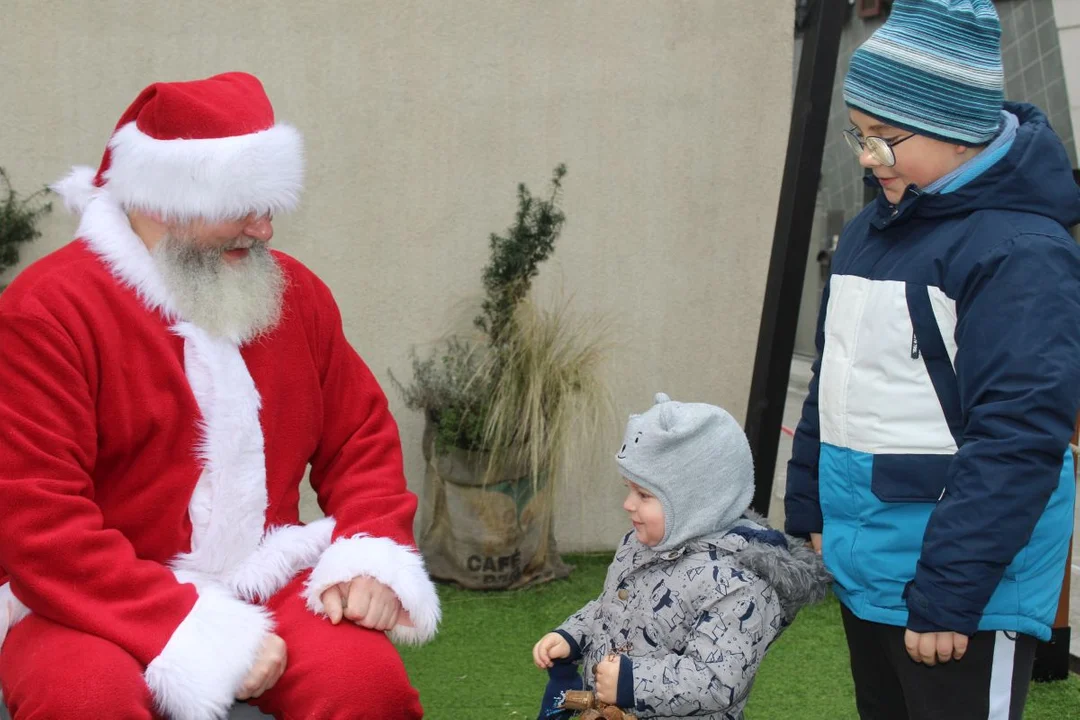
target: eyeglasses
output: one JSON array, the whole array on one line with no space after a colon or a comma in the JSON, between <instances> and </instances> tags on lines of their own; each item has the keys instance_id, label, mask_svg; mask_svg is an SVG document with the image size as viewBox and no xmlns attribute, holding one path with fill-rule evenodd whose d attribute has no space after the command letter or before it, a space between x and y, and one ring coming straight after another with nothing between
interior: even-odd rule
<instances>
[{"instance_id":1,"label":"eyeglasses","mask_svg":"<svg viewBox=\"0 0 1080 720\"><path fill-rule=\"evenodd\" d=\"M893 148L910 138L915 136L915 133L894 141L889 141L877 136L862 138L858 135L856 127L852 127L843 131L844 137L847 143L856 156L860 159L865 151L869 151L875 162L885 167L891 167L895 165L896 160Z\"/></svg>"}]
</instances>

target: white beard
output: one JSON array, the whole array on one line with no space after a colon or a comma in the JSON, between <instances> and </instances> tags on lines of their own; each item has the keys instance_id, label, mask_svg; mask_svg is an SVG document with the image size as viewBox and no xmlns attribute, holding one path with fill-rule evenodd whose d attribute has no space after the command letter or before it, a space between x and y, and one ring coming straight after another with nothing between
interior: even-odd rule
<instances>
[{"instance_id":1,"label":"white beard","mask_svg":"<svg viewBox=\"0 0 1080 720\"><path fill-rule=\"evenodd\" d=\"M200 248L190 239L167 235L154 248L151 254L180 317L211 334L243 344L271 330L280 319L285 281L282 271L265 243L254 242L245 258L231 262L224 258L224 251L237 247L246 247L253 242L248 238L239 238L223 247Z\"/></svg>"}]
</instances>

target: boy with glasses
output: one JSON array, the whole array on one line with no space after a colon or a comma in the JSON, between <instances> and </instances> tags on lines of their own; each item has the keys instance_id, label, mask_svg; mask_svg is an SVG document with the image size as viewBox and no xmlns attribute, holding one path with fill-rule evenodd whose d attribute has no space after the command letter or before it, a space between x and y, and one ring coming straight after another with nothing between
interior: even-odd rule
<instances>
[{"instance_id":1,"label":"boy with glasses","mask_svg":"<svg viewBox=\"0 0 1080 720\"><path fill-rule=\"evenodd\" d=\"M896 0L889 20L853 55L843 87L852 125L843 136L883 192L843 230L819 318L817 361L789 466L785 506L788 532L809 537L834 576L848 641L859 712L862 718L1021 718L1037 641L1050 639L1073 521L1074 473L1069 443L1080 402L1080 252L1065 228L1080 221L1080 198L1064 148L1037 107L1004 102L998 16L990 0Z\"/></svg>"}]
</instances>

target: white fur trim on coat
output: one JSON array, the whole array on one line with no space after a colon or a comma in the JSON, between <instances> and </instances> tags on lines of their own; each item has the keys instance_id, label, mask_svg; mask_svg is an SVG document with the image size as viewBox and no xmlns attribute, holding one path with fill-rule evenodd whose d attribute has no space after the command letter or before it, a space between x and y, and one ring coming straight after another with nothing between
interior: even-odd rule
<instances>
[{"instance_id":1,"label":"white fur trim on coat","mask_svg":"<svg viewBox=\"0 0 1080 720\"><path fill-rule=\"evenodd\" d=\"M434 636L441 616L439 601L434 585L427 573L421 556L415 549L400 545L387 538L358 535L353 537L337 539L323 554L306 583L304 594L309 609L318 614L326 615L320 596L328 587L361 576L370 576L392 589L411 618L414 627L397 625L389 633L390 640L397 643L418 644L426 642Z\"/></svg>"},{"instance_id":2,"label":"white fur trim on coat","mask_svg":"<svg viewBox=\"0 0 1080 720\"><path fill-rule=\"evenodd\" d=\"M162 312L168 321L177 318L178 313L162 278L147 247L132 229L125 212L107 191L98 191L86 205L76 235L85 241L93 252L101 258L114 276L122 283L132 288L149 309Z\"/></svg>"},{"instance_id":3,"label":"white fur trim on coat","mask_svg":"<svg viewBox=\"0 0 1080 720\"><path fill-rule=\"evenodd\" d=\"M192 526L191 551L175 558L170 564L177 571L199 572L225 578L258 549L264 532L267 497L263 435L259 417L261 399L237 345L223 338L215 337L187 321L173 327L174 332L184 338L184 367L192 391L201 412L201 436L196 452L204 467L189 502L189 514Z\"/></svg>"},{"instance_id":4,"label":"white fur trim on coat","mask_svg":"<svg viewBox=\"0 0 1080 720\"><path fill-rule=\"evenodd\" d=\"M4 583L0 588L0 650L8 632L13 626L30 614L30 610L14 595L10 588L10 583Z\"/></svg>"},{"instance_id":5,"label":"white fur trim on coat","mask_svg":"<svg viewBox=\"0 0 1080 720\"><path fill-rule=\"evenodd\" d=\"M179 582L193 584L198 588L213 586L226 590L235 597L252 602L265 602L301 572L315 565L323 551L329 547L334 527L334 518L323 518L303 526L295 525L273 527L267 531L257 550L229 572L214 574L193 569L173 570Z\"/></svg>"},{"instance_id":6,"label":"white fur trim on coat","mask_svg":"<svg viewBox=\"0 0 1080 720\"><path fill-rule=\"evenodd\" d=\"M243 561L234 571L230 579L229 587L237 596L253 601L265 601L288 583L301 571L314 566L322 554L330 545L335 523L333 518L323 518L303 526L282 526L269 529L264 536L257 550Z\"/></svg>"},{"instance_id":7,"label":"white fur trim on coat","mask_svg":"<svg viewBox=\"0 0 1080 720\"><path fill-rule=\"evenodd\" d=\"M188 616L180 624L160 654L148 665L144 676L157 708L171 720L206 720L226 717L244 678L253 666L264 641L273 628L272 618L263 608L242 602L214 589L204 588Z\"/></svg>"},{"instance_id":8,"label":"white fur trim on coat","mask_svg":"<svg viewBox=\"0 0 1080 720\"><path fill-rule=\"evenodd\" d=\"M283 123L259 132L225 138L160 140L145 135L132 121L115 132L110 140L111 162L104 175L106 188L123 208L160 214L167 220L202 218L212 221L241 218L252 212L277 213L291 210L297 205L303 182L303 144L299 131Z\"/></svg>"},{"instance_id":9,"label":"white fur trim on coat","mask_svg":"<svg viewBox=\"0 0 1080 720\"><path fill-rule=\"evenodd\" d=\"M200 442L195 452L204 465L188 506L192 526L191 549L169 562L179 579L201 588L210 582L228 590L232 595L251 601L268 599L301 571L312 566L329 546L335 521L328 517L304 526L276 527L264 532L267 498L264 444L259 414L261 399L237 344L211 335L191 323L181 322L172 329L184 339L185 371L202 416Z\"/></svg>"},{"instance_id":10,"label":"white fur trim on coat","mask_svg":"<svg viewBox=\"0 0 1080 720\"><path fill-rule=\"evenodd\" d=\"M191 551L178 556L170 564L182 582L191 582L200 588L213 583L246 600L267 599L299 572L312 566L330 543L334 520L326 519L304 526L264 529L267 500L263 435L259 417L260 397L238 347L229 340L214 337L190 323L180 321L172 329L185 339L185 371L202 415L200 444L195 450L204 467L188 507L193 527ZM146 246L132 230L126 215L108 190L98 191L87 205L77 233L103 261L118 280L133 289L148 308L162 313L168 323L179 318L170 296Z\"/></svg>"}]
</instances>

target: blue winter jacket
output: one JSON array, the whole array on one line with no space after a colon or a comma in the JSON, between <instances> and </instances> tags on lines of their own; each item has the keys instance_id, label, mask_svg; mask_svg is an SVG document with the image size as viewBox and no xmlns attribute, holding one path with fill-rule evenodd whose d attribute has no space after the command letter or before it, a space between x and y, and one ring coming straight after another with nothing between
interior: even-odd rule
<instances>
[{"instance_id":1,"label":"blue winter jacket","mask_svg":"<svg viewBox=\"0 0 1080 720\"><path fill-rule=\"evenodd\" d=\"M789 465L785 506L789 534L823 533L823 556L841 600L858 618L922 631L1013 630L1049 639L1061 586L1071 531L1075 484L1070 442L1080 403L1080 249L1064 228L1080 222L1080 197L1064 148L1040 111L1029 105L1005 105L1021 122L1006 155L965 185L947 194L922 194L912 185L895 208L881 195L844 228L822 303L816 340L818 355Z\"/></svg>"}]
</instances>

